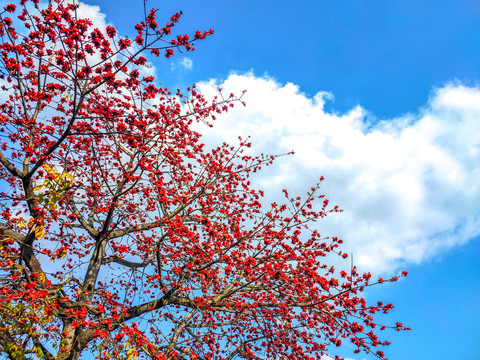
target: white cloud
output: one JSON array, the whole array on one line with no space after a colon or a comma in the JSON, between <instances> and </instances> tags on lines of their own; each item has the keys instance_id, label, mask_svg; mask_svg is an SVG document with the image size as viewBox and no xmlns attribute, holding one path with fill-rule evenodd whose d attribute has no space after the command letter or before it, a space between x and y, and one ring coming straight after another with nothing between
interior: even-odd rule
<instances>
[{"instance_id":1,"label":"white cloud","mask_svg":"<svg viewBox=\"0 0 480 360\"><path fill-rule=\"evenodd\" d=\"M171 61L170 66L170 70L173 71L177 69L177 66L179 66L185 71L189 71L193 69L193 60L187 57L181 57L183 58L176 59Z\"/></svg>"},{"instance_id":2,"label":"white cloud","mask_svg":"<svg viewBox=\"0 0 480 360\"><path fill-rule=\"evenodd\" d=\"M334 357L332 357L328 355L323 355L321 358L321 360L334 360ZM345 360L353 360L355 359L347 358L342 358Z\"/></svg>"},{"instance_id":3,"label":"white cloud","mask_svg":"<svg viewBox=\"0 0 480 360\"><path fill-rule=\"evenodd\" d=\"M99 28L104 34L107 25L106 20L106 15L100 11L100 7L96 5L92 5L86 4L82 2L78 2L79 6L77 12L78 18L82 19L87 18L91 20L93 24L94 28Z\"/></svg>"},{"instance_id":4,"label":"white cloud","mask_svg":"<svg viewBox=\"0 0 480 360\"><path fill-rule=\"evenodd\" d=\"M244 98L247 102L246 109L240 106L219 119L213 128L207 131L206 136L213 144L226 140L235 144L238 135L251 136L255 153L282 153L295 150L296 156L279 159L274 167L267 169L255 179L273 200L284 186L299 194L313 184L321 174L327 179L321 188L334 204L339 204L345 212L328 218L321 225L324 235L340 235L355 255L355 263L378 272L392 271L409 262L421 262L454 246L463 244L480 233L480 176L480 89L451 84L435 91L422 111L373 124L369 122L366 111L358 106L343 114L325 112L324 103L334 98L329 92L320 92L312 98L306 97L295 84L282 85L269 78L260 78L248 75L230 75L223 84L209 83L198 84L204 93L213 95L219 85L228 93L232 91L238 94L244 89L248 90ZM105 16L98 7L81 3L78 16L90 18L96 26L103 30L106 26ZM194 66L191 59L184 57L172 63L190 70Z\"/></svg>"},{"instance_id":5,"label":"white cloud","mask_svg":"<svg viewBox=\"0 0 480 360\"><path fill-rule=\"evenodd\" d=\"M95 5L91 5L78 1L79 7L77 10L77 14L78 18L87 19L91 20L93 25L91 29L97 28L102 31L103 34L106 34L106 29L107 25L115 25L110 23L106 22L106 15L101 12L100 6ZM137 67L140 72L140 76L156 76L156 71L155 66L148 60L145 66ZM100 53L99 55L98 53L93 56L88 56L87 58L90 62L90 64L94 64L101 61ZM131 49L131 52L134 53L140 49L140 46L133 41ZM124 36L118 27L117 30L117 37L124 37ZM114 60L118 59L125 60L123 57L114 57ZM123 77L123 73L120 73L116 76ZM117 41L119 39L114 39L113 42ZM114 49L113 45L111 49Z\"/></svg>"},{"instance_id":6,"label":"white cloud","mask_svg":"<svg viewBox=\"0 0 480 360\"><path fill-rule=\"evenodd\" d=\"M254 153L282 153L295 150L296 156L279 159L274 167L259 175L256 182L273 197L285 186L300 194L307 189L323 174L326 179L321 189L333 203L339 205L345 212L330 217L320 225L326 235L339 235L345 240L349 250L355 254L355 262L364 269L370 269L376 272L391 272L409 262L419 263L454 246L463 244L480 233L480 106L480 89L451 84L434 91L431 98L422 110L417 113L369 124L364 108L356 107L343 114L325 112L324 102L333 96L322 91L312 98L306 97L295 84L282 85L269 78L258 78L251 74L239 75L232 74L221 84L212 82L199 84L201 90L210 97L218 86L238 94L247 89L244 99L248 105L244 108L240 106L217 120L213 129L206 130L206 140L216 142L226 140L234 144L238 136L251 136Z\"/></svg>"},{"instance_id":7,"label":"white cloud","mask_svg":"<svg viewBox=\"0 0 480 360\"><path fill-rule=\"evenodd\" d=\"M188 70L192 70L193 66L193 60L187 57L183 57L179 62L184 68Z\"/></svg>"}]
</instances>

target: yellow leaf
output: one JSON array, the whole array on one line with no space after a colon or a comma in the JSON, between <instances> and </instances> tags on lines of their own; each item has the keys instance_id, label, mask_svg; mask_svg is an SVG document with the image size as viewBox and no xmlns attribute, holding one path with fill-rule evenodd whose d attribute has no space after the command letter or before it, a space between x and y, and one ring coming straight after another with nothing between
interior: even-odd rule
<instances>
[{"instance_id":1,"label":"yellow leaf","mask_svg":"<svg viewBox=\"0 0 480 360\"><path fill-rule=\"evenodd\" d=\"M137 355L134 349L132 348L127 351L127 356L128 356L127 360L129 360L133 357L134 360L137 356Z\"/></svg>"},{"instance_id":2,"label":"yellow leaf","mask_svg":"<svg viewBox=\"0 0 480 360\"><path fill-rule=\"evenodd\" d=\"M45 282L46 280L45 274L44 273L40 273L38 276L42 282Z\"/></svg>"},{"instance_id":3,"label":"yellow leaf","mask_svg":"<svg viewBox=\"0 0 480 360\"><path fill-rule=\"evenodd\" d=\"M63 179L69 181L67 182L71 182L73 181L73 177L70 173L66 172L63 172L61 176L62 178Z\"/></svg>"},{"instance_id":4,"label":"yellow leaf","mask_svg":"<svg viewBox=\"0 0 480 360\"><path fill-rule=\"evenodd\" d=\"M34 232L37 238L40 239L44 237L45 236L44 227L43 225L38 225L40 226L35 227Z\"/></svg>"},{"instance_id":5,"label":"yellow leaf","mask_svg":"<svg viewBox=\"0 0 480 360\"><path fill-rule=\"evenodd\" d=\"M44 164L43 167L47 173L48 173L52 174L57 175L58 173L53 167L47 164Z\"/></svg>"}]
</instances>

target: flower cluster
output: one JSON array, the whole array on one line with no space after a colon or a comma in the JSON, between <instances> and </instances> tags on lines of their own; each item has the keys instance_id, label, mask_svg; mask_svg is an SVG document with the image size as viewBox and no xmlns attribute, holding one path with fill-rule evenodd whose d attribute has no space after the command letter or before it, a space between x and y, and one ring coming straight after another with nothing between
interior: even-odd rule
<instances>
[{"instance_id":1,"label":"flower cluster","mask_svg":"<svg viewBox=\"0 0 480 360\"><path fill-rule=\"evenodd\" d=\"M272 358L319 359L332 348L350 340L357 350L384 358L383 352L375 349L390 343L379 339L376 331L386 329L373 316L392 310L392 304L368 304L361 294L365 287L397 278L372 282L370 273L360 274L355 267L339 272L328 263L348 257L340 250L342 239L322 236L316 224L323 218L342 210L331 205L319 189L323 178L302 197L283 192L285 198L266 207L262 203L263 192L251 186L250 176L270 164L279 156L251 156L249 140L239 139L238 145L223 144L207 152L195 122L211 125L216 117L241 102L241 97L221 92L208 102L195 86L174 93L159 85L153 76L143 76L149 55L172 57L176 49L193 50L193 42L213 34L213 29L188 35L170 35L182 13L174 14L163 27L158 25L156 9L146 13L145 19L136 25L136 40L119 37L113 25L99 30L90 20L77 18L77 3L52 0L43 8L35 1L22 0L18 5L7 4L0 15L0 81L4 100L0 106L0 172L2 208L0 212L0 325L2 351L10 358L24 358L33 354L46 359L67 360L87 353L103 359L113 358L190 359ZM400 322L390 328L407 330Z\"/></svg>"}]
</instances>

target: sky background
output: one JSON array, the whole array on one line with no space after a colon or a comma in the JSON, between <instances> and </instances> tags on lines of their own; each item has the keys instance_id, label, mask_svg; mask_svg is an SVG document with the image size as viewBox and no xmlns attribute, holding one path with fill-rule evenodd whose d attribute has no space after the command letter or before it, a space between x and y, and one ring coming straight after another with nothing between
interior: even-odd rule
<instances>
[{"instance_id":1,"label":"sky background","mask_svg":"<svg viewBox=\"0 0 480 360\"><path fill-rule=\"evenodd\" d=\"M238 2L212 1L148 1L147 5L159 8L159 24L179 9L185 12L177 31L181 33L214 29L215 35L197 44L196 52L175 55L171 60L161 59L152 67L162 85L175 89L197 83L206 96L213 96L217 85L238 94L245 88L247 107L239 107L220 118L213 129L204 131L207 145L235 140L238 135L252 137L253 153L280 153L295 150L296 156L283 158L254 180L266 192L266 201L275 199L285 186L300 195L322 175L326 178L322 188L329 199L345 210L342 214L330 217L320 226L325 235L339 235L345 240L347 249L361 268L382 275L390 275L403 270L409 271L409 277L397 283L368 290L367 299L390 301L396 306L386 322L401 321L413 331L385 334L394 344L385 349L389 360L480 359L480 265L480 87L480 2L472 0L374 0L246 1ZM133 25L143 17L142 1L89 1L83 11L99 24L105 21L116 26L120 34L133 34ZM347 346L337 353L356 360L371 359L366 355L355 356Z\"/></svg>"}]
</instances>

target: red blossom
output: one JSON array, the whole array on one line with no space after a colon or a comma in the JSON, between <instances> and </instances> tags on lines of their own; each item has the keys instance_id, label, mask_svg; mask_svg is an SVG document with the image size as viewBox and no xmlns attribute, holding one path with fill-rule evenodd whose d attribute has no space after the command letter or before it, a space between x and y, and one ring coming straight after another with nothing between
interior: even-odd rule
<instances>
[{"instance_id":1,"label":"red blossom","mask_svg":"<svg viewBox=\"0 0 480 360\"><path fill-rule=\"evenodd\" d=\"M341 249L342 239L320 235L322 217L341 211L319 192L323 177L301 197L287 192L269 206L264 206L264 192L252 184L252 175L270 165L279 157L270 155L252 155L255 150L249 140L240 138L235 146L223 143L209 151L202 141L197 122L210 126L215 118L243 99L231 93L207 100L194 85L185 90L168 91L154 76L144 76L149 70L147 54L173 56L175 48L193 50L192 42L212 34L214 30L169 36L182 13L174 14L163 27L159 27L154 9L136 27L135 52L126 50L133 45L127 37L112 41L118 35L111 25L100 31L87 19L80 19L75 3L53 0L40 7L37 0L26 0L18 22L3 16L0 50L0 73L6 97L0 105L2 205L0 227L0 331L7 345L1 349L7 358L21 358L41 348L45 359L90 358L130 358L144 355L157 360L255 358L261 353L266 358L320 359L324 353L350 341L354 352L371 353L390 342L379 337L379 329L410 330L399 322L392 326L380 324L376 316L393 310L393 304L369 303L361 296L363 289L376 283L369 272L361 273L349 263L339 273L333 265L348 257ZM14 3L3 8L6 12L16 11ZM378 282L393 282L400 278L396 276ZM384 353L377 350L376 357L384 358Z\"/></svg>"},{"instance_id":2,"label":"red blossom","mask_svg":"<svg viewBox=\"0 0 480 360\"><path fill-rule=\"evenodd\" d=\"M118 45L121 51L122 50L123 50L127 48L131 45L131 41L128 39L121 39L118 41Z\"/></svg>"},{"instance_id":3,"label":"red blossom","mask_svg":"<svg viewBox=\"0 0 480 360\"><path fill-rule=\"evenodd\" d=\"M155 21L156 15L156 11L158 10L152 9L151 10L149 14L146 19L146 23L152 30L156 30L156 29L158 26L157 22Z\"/></svg>"},{"instance_id":4,"label":"red blossom","mask_svg":"<svg viewBox=\"0 0 480 360\"><path fill-rule=\"evenodd\" d=\"M16 5L12 4L9 4L4 7L4 10L10 13L13 13L16 9Z\"/></svg>"},{"instance_id":5,"label":"red blossom","mask_svg":"<svg viewBox=\"0 0 480 360\"><path fill-rule=\"evenodd\" d=\"M116 30L112 25L111 27L110 25L106 27L106 31L108 36L111 38L115 37L116 35Z\"/></svg>"},{"instance_id":6,"label":"red blossom","mask_svg":"<svg viewBox=\"0 0 480 360\"><path fill-rule=\"evenodd\" d=\"M201 40L206 38L206 36L211 35L213 35L214 31L215 30L209 29L211 30L205 31L203 33L197 30L195 33L194 39L197 40Z\"/></svg>"}]
</instances>

